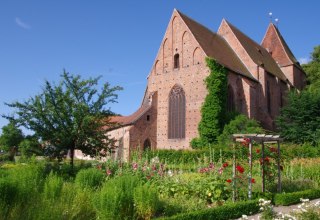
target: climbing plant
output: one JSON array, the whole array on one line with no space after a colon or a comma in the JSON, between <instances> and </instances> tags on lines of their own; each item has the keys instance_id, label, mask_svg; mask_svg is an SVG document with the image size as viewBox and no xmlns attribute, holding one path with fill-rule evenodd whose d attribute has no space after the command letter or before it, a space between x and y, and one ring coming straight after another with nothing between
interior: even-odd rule
<instances>
[{"instance_id":1,"label":"climbing plant","mask_svg":"<svg viewBox=\"0 0 320 220\"><path fill-rule=\"evenodd\" d=\"M217 138L222 132L226 117L227 101L227 72L226 68L221 65L211 58L207 57L206 60L207 65L210 70L209 76L205 79L205 83L208 91L207 95L201 109L201 120L198 126L198 130L201 138L197 138L191 141L192 146L198 145L202 145L217 142Z\"/></svg>"}]
</instances>

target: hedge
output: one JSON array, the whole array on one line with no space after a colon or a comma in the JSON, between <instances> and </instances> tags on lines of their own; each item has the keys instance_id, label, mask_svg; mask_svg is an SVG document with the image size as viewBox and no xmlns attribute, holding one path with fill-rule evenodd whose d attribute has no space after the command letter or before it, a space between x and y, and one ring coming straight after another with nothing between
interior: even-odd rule
<instances>
[{"instance_id":1,"label":"hedge","mask_svg":"<svg viewBox=\"0 0 320 220\"><path fill-rule=\"evenodd\" d=\"M259 212L259 207L258 200L253 200L249 201L233 203L226 204L224 205L219 207L202 210L186 213L180 214L173 216L165 218L160 218L163 220L205 220L209 219L222 220L235 219L240 217L245 214L247 215L251 215Z\"/></svg>"},{"instance_id":2,"label":"hedge","mask_svg":"<svg viewBox=\"0 0 320 220\"><path fill-rule=\"evenodd\" d=\"M147 151L143 153L143 157L150 159L154 157L158 156L162 162L171 163L189 163L198 162L199 159L203 162L204 157L210 158L210 154L212 158L213 158L213 151L214 153L214 158L216 162L220 159L220 149L222 154L223 160L227 160L232 159L233 156L231 148L223 148L219 148L219 146L212 146L211 153L210 153L210 149L196 150L161 150ZM320 156L320 146L319 148L308 145L301 145L281 144L281 152L282 158L286 159L297 158L314 158Z\"/></svg>"},{"instance_id":3,"label":"hedge","mask_svg":"<svg viewBox=\"0 0 320 220\"><path fill-rule=\"evenodd\" d=\"M315 199L320 198L320 189L310 189L312 190L307 190L298 192L288 193L279 194L275 194L274 199L274 204L277 205L290 205L295 204L300 202L300 198L309 199Z\"/></svg>"},{"instance_id":4,"label":"hedge","mask_svg":"<svg viewBox=\"0 0 320 220\"><path fill-rule=\"evenodd\" d=\"M209 149L205 149L207 150L160 150L148 151L144 152L143 157L146 158L150 159L154 157L159 157L160 161L168 163L172 163L176 164L181 163L191 163L198 162L198 160L202 160L200 161L203 162L204 158L207 157L209 162L210 154L213 160L213 150L211 150L211 154ZM230 149L230 151L222 150L222 156L224 160L227 159L232 158L232 153ZM214 160L217 161L220 159L220 150L215 150L214 153Z\"/></svg>"}]
</instances>

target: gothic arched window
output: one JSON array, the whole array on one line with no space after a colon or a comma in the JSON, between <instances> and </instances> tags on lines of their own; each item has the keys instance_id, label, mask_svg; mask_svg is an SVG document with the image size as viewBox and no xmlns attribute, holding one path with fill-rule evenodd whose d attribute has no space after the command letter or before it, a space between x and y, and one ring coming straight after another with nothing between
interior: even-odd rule
<instances>
[{"instance_id":1,"label":"gothic arched window","mask_svg":"<svg viewBox=\"0 0 320 220\"><path fill-rule=\"evenodd\" d=\"M168 138L171 139L181 139L185 138L185 130L186 118L185 120L186 112L186 106L185 95L184 90L180 87L176 85L171 89L169 96L169 104L168 125Z\"/></svg>"},{"instance_id":2,"label":"gothic arched window","mask_svg":"<svg viewBox=\"0 0 320 220\"><path fill-rule=\"evenodd\" d=\"M234 94L233 89L231 85L228 86L227 101L227 111L230 112L235 111L235 109Z\"/></svg>"},{"instance_id":3,"label":"gothic arched window","mask_svg":"<svg viewBox=\"0 0 320 220\"><path fill-rule=\"evenodd\" d=\"M179 68L180 64L179 63L179 54L175 54L174 57L174 69L175 69Z\"/></svg>"}]
</instances>

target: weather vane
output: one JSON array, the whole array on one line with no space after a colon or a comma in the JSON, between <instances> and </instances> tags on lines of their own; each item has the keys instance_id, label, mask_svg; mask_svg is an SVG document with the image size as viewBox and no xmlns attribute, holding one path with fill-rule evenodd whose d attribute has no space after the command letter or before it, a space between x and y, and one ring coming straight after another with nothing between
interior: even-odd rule
<instances>
[{"instance_id":1,"label":"weather vane","mask_svg":"<svg viewBox=\"0 0 320 220\"><path fill-rule=\"evenodd\" d=\"M270 23L271 21L272 23L272 12L269 12Z\"/></svg>"}]
</instances>

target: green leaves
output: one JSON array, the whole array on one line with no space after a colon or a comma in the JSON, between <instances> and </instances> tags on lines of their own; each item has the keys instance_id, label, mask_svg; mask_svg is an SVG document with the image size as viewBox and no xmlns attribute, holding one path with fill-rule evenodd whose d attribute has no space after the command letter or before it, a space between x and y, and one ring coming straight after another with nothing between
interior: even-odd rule
<instances>
[{"instance_id":1,"label":"green leaves","mask_svg":"<svg viewBox=\"0 0 320 220\"><path fill-rule=\"evenodd\" d=\"M110 110L106 108L109 103L116 102L117 96L115 92L122 89L121 87L111 87L109 83L104 83L102 89L98 90L99 81L101 77L85 79L78 75L73 75L65 71L61 76L61 81L57 84L46 81L43 89L41 93L22 103L16 102L7 105L17 110L13 117L9 116L3 116L35 132L35 135L41 139L52 151L50 156L61 158L69 150L73 151L77 149L90 156L94 156L102 151L109 151L113 146L114 141L105 136L106 131L105 128L112 125L108 122L107 117L113 114Z\"/></svg>"},{"instance_id":2,"label":"green leaves","mask_svg":"<svg viewBox=\"0 0 320 220\"><path fill-rule=\"evenodd\" d=\"M307 89L309 90L304 90L299 93L295 91L290 92L288 96L288 101L287 105L283 108L281 110L280 116L278 117L276 122L280 130L281 135L288 141L293 141L299 143L309 142L315 144L320 144L320 93L313 90Z\"/></svg>"},{"instance_id":3,"label":"green leaves","mask_svg":"<svg viewBox=\"0 0 320 220\"><path fill-rule=\"evenodd\" d=\"M206 97L201 110L202 117L198 127L199 133L203 143L213 143L217 141L217 138L220 134L223 128L225 121L226 106L227 92L227 70L211 58L206 58L207 65L211 72L209 76L205 79L205 82L208 90L208 94Z\"/></svg>"}]
</instances>

